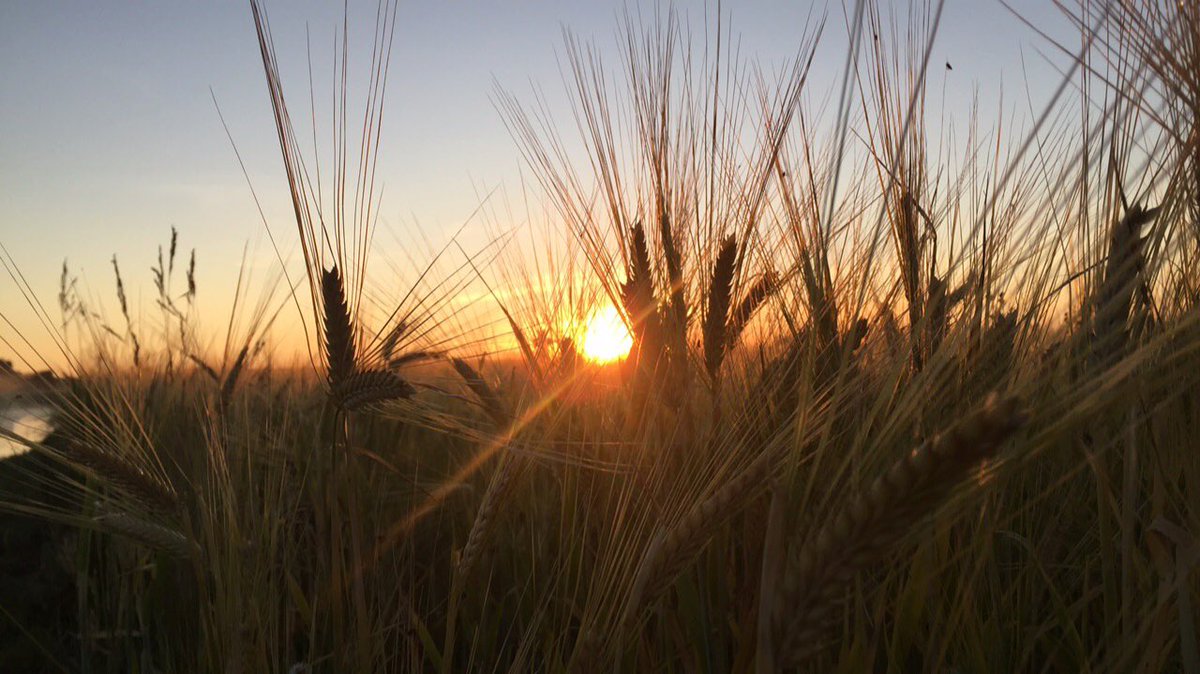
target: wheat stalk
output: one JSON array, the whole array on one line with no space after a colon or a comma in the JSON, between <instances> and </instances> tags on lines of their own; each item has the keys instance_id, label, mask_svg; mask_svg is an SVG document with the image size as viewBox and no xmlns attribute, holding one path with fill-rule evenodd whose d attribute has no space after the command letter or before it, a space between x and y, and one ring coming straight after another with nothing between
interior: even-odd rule
<instances>
[{"instance_id":1,"label":"wheat stalk","mask_svg":"<svg viewBox=\"0 0 1200 674\"><path fill-rule=\"evenodd\" d=\"M995 451L1021 424L1018 400L1012 397L1001 400L993 393L981 408L948 431L937 436L896 463L865 492L853 499L848 507L812 537L802 549L798 565L785 577L774 623L776 654L782 667L794 666L817 651L821 636L847 584L859 572L875 563L920 520L934 511L971 470Z\"/></svg>"}]
</instances>

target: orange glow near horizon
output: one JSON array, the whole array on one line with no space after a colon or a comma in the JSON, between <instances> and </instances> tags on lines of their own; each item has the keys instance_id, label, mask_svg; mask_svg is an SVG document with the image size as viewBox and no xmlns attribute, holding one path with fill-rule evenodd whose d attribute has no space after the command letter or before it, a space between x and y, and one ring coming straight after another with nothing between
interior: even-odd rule
<instances>
[{"instance_id":1,"label":"orange glow near horizon","mask_svg":"<svg viewBox=\"0 0 1200 674\"><path fill-rule=\"evenodd\" d=\"M610 304L599 308L592 312L584 323L578 328L576 341L583 357L592 362L599 364L609 363L623 359L627 356L632 346L633 340L632 336L616 308Z\"/></svg>"}]
</instances>

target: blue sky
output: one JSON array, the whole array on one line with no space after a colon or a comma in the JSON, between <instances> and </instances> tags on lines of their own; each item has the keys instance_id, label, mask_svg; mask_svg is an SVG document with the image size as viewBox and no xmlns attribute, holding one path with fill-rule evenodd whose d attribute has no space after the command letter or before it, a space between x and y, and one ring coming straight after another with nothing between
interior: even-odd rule
<instances>
[{"instance_id":1,"label":"blue sky","mask_svg":"<svg viewBox=\"0 0 1200 674\"><path fill-rule=\"evenodd\" d=\"M62 260L66 257L89 291L111 302L110 256L115 252L125 264L133 301L140 306L150 303L149 265L174 224L184 248L197 247L201 308L226 310L242 248L249 241L262 265L273 259L248 187L213 104L215 96L275 232L291 244L294 230L249 5L243 1L0 2L0 239L52 313ZM553 105L564 103L558 63L564 26L615 54L615 36L624 2L529 1L400 3L379 168L385 191L381 240L442 240L464 223L487 190L519 191L519 154L490 98L495 81L521 95L540 85ZM1033 105L1054 86L1054 73L1037 50L1050 51L1043 41L994 0L949 0L933 54L932 94L956 114L964 113L977 90L985 113L994 112L1002 81L1007 109L1017 114L1027 109L1024 68L1028 68ZM828 88L839 76L846 37L842 4L758 0L725 4L745 58L776 68L794 51L808 15L828 11L829 23L814 69L813 89ZM332 37L341 20L341 2L266 2L292 107L307 107L306 30L311 38L314 68L319 73L330 70ZM351 70L366 68L375 3L351 0ZM1071 35L1057 11L1041 0L1012 3L1031 21L1057 35ZM0 278L0 311L28 332L33 327L12 282ZM714 7L679 1L675 6L699 33Z\"/></svg>"}]
</instances>

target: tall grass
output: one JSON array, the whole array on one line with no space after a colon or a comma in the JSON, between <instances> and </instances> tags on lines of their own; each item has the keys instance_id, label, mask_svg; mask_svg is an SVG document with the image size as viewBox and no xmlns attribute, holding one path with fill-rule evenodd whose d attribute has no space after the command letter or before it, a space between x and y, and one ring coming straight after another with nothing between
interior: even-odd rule
<instances>
[{"instance_id":1,"label":"tall grass","mask_svg":"<svg viewBox=\"0 0 1200 674\"><path fill-rule=\"evenodd\" d=\"M713 14L701 44L673 10L622 24L615 71L599 49L566 32L565 80L573 126L504 89L494 99L526 161L553 237L522 248L514 237L470 255L454 244L398 275L407 291L368 262L379 205L374 179L396 6L380 4L360 130L350 131L347 33L339 41L331 150L306 157L290 117L264 7L251 2L304 263L304 276L271 283L247 328L233 315L223 347L206 352L196 340L194 254L182 298L174 290L176 234L153 272L172 330L151 341L129 303L115 257L122 330L77 296L65 266L58 322L32 300L76 377L54 397L60 428L19 472L37 491L5 499L6 509L71 525L76 653L43 648L47 661L81 671L1200 671L1195 612L1200 357L1197 94L1200 18L1183 3L1082 3L1068 14L1081 33L1078 45L1055 45L1065 64L1061 85L1025 131L972 119L968 143L931 133L926 101L941 4L895 12L866 1L846 11L851 50L831 123L809 87L816 48L834 24L816 21L797 36L796 57L774 75L740 62L724 13ZM617 307L634 339L624 363L602 366L583 360L567 327L605 303ZM309 367L280 368L266 346L274 315L289 307L307 318ZM495 324L469 324L454 301L480 285L499 305ZM481 336L498 324L513 334L507 352ZM2 260L17 286L28 290L9 255ZM306 308L293 291L309 284Z\"/></svg>"}]
</instances>

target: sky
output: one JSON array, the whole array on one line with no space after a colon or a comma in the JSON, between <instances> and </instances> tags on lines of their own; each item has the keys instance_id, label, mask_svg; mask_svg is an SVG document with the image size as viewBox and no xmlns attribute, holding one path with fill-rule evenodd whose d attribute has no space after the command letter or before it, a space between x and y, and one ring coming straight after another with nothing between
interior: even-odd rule
<instances>
[{"instance_id":1,"label":"sky","mask_svg":"<svg viewBox=\"0 0 1200 674\"><path fill-rule=\"evenodd\" d=\"M265 269L275 259L254 201L256 192L272 230L286 246L295 246L295 230L248 2L154 0L123 2L32 0L0 3L0 241L53 317L63 259L79 278L83 293L113 305L112 254L120 259L136 314L154 308L149 266L175 226L184 251L196 248L200 315L227 313L244 247L249 246L251 267ZM658 5L620 2L500 1L400 2L378 168L384 192L380 241L440 244L466 224L485 194L521 191L521 155L492 102L496 84L525 97L538 86L564 124L569 119L559 66L564 28L593 41L616 61L615 36L623 9L652 15ZM1002 82L1006 106L1019 113L1056 86L1053 49L996 0L948 0L932 59L953 64L953 71L938 67L931 85L957 113L967 110L976 91L985 110L997 109ZM778 69L795 51L809 16L830 17L813 70L813 88L831 87L840 75L846 37L843 3L749 0L724 4L745 58ZM342 19L342 2L266 1L286 92L296 108L308 105L307 39L318 80L333 65L332 38ZM16 285L0 274L0 315L11 323L0 346L0 358L13 358L13 326L45 352L48 346ZM352 72L366 69L375 2L349 0ZM1070 34L1061 16L1043 0L1024 0L1010 4L1033 24L1062 37ZM714 12L713 4L680 1L675 7L697 31Z\"/></svg>"}]
</instances>

